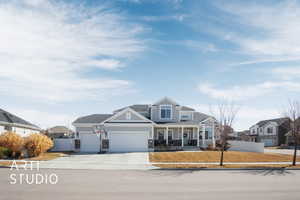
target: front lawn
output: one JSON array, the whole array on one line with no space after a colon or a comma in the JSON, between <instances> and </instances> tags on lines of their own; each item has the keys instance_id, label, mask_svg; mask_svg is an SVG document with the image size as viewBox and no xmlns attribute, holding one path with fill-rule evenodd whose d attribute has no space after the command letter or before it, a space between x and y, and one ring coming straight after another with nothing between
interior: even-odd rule
<instances>
[{"instance_id":1,"label":"front lawn","mask_svg":"<svg viewBox=\"0 0 300 200\"><path fill-rule=\"evenodd\" d=\"M216 151L206 151L202 152L155 152L149 153L150 162L219 162L220 156L220 152ZM224 162L292 162L292 155L277 154L265 153L243 152L232 151L228 151L224 153ZM300 157L298 157L296 161L300 161Z\"/></svg>"},{"instance_id":2,"label":"front lawn","mask_svg":"<svg viewBox=\"0 0 300 200\"><path fill-rule=\"evenodd\" d=\"M253 164L249 165L243 164L233 164L221 166L219 165L215 165L187 164L155 164L154 166L167 169L209 169L213 168L228 169L247 168L260 169L264 169L264 168L268 169L272 168L273 169L300 169L300 165L293 166L291 165L285 164L281 164L275 165L269 164L257 165Z\"/></svg>"}]
</instances>

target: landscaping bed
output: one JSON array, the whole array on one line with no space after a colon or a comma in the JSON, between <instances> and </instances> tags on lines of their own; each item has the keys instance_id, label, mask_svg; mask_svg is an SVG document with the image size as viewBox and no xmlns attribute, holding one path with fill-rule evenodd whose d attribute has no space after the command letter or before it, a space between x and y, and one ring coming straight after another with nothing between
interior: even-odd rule
<instances>
[{"instance_id":1,"label":"landscaping bed","mask_svg":"<svg viewBox=\"0 0 300 200\"><path fill-rule=\"evenodd\" d=\"M220 152L216 151L204 151L202 152L153 152L149 153L149 158L150 162L220 162ZM228 151L224 153L224 162L292 162L292 155L277 154L269 153L262 153L246 152ZM300 161L300 157L297 157L297 161Z\"/></svg>"}]
</instances>

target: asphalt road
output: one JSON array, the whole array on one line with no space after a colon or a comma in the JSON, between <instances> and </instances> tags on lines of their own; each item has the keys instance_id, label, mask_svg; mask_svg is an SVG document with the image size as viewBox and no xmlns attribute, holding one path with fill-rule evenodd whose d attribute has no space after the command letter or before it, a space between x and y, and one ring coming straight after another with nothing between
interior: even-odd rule
<instances>
[{"instance_id":1,"label":"asphalt road","mask_svg":"<svg viewBox=\"0 0 300 200\"><path fill-rule=\"evenodd\" d=\"M131 200L138 199L170 199L174 200L191 199L203 199L207 200L211 199L234 200L238 199L265 200L271 199L276 200L300 199L300 171L274 170L224 171L171 171L157 170L141 171L109 170L50 170L42 169L39 171L10 170L1 168L0 171L0 199L14 200L17 199L43 200L70 199L74 200L81 199L98 199L102 200L113 199ZM29 177L29 183L33 174L40 173L45 179L46 173L50 178L50 174L56 174L58 178L58 184L45 183L38 185L25 183L20 184L19 174L24 174ZM12 174L16 175L14 179L10 178ZM17 180L16 184L9 183ZM55 182L53 176L51 181ZM26 179L21 180L26 181Z\"/></svg>"}]
</instances>

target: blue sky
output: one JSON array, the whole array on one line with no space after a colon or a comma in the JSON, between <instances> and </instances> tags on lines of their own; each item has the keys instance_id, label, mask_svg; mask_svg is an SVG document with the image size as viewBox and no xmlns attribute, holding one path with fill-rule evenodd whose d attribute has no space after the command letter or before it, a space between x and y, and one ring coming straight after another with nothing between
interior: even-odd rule
<instances>
[{"instance_id":1,"label":"blue sky","mask_svg":"<svg viewBox=\"0 0 300 200\"><path fill-rule=\"evenodd\" d=\"M198 110L209 114L209 108L215 106L224 99L230 99L241 107L233 127L239 130L248 128L259 120L279 117L288 99L299 99L300 95L300 3L296 1L247 1L164 0L114 0L64 1L30 0L14 1L0 0L0 23L2 27L0 34L0 96L1 107L45 128L59 124L70 126L72 121L79 116L96 113L108 113L117 108L131 104L152 103L165 96L171 97L180 104L192 106Z\"/></svg>"}]
</instances>

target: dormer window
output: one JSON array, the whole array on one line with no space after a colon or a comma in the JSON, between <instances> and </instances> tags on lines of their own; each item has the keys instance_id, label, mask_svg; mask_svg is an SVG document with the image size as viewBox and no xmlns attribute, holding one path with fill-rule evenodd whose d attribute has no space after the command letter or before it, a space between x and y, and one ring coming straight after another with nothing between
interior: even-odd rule
<instances>
[{"instance_id":1,"label":"dormer window","mask_svg":"<svg viewBox=\"0 0 300 200\"><path fill-rule=\"evenodd\" d=\"M172 111L172 105L161 105L160 108L160 118L164 120L169 120L171 119Z\"/></svg>"}]
</instances>

